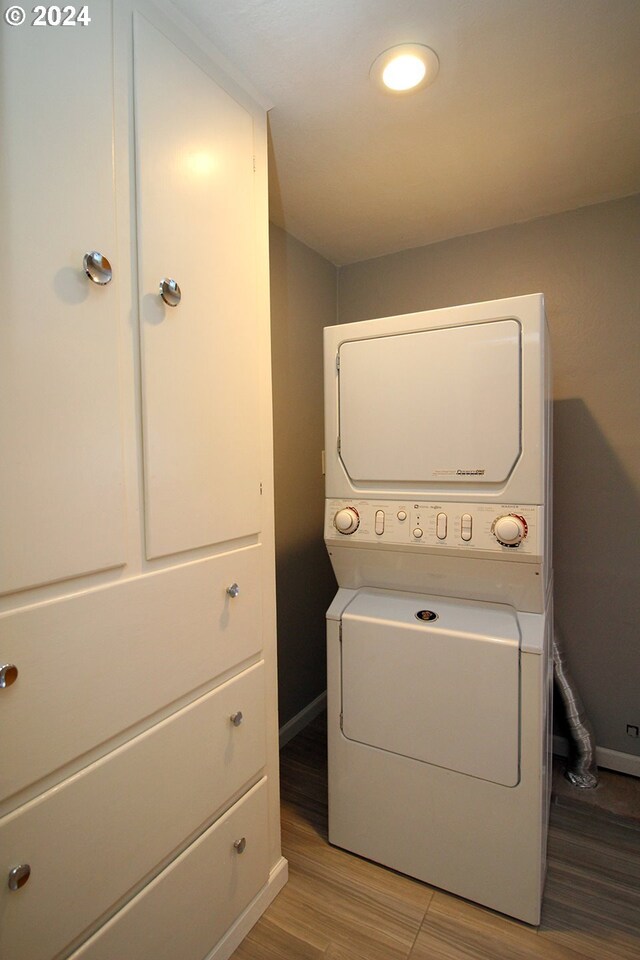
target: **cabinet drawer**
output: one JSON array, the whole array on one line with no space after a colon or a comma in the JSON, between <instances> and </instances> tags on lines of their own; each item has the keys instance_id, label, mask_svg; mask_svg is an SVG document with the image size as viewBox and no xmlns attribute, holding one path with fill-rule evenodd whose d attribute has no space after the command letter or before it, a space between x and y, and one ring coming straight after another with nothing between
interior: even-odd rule
<instances>
[{"instance_id":1,"label":"cabinet drawer","mask_svg":"<svg viewBox=\"0 0 640 960\"><path fill-rule=\"evenodd\" d=\"M71 960L177 960L202 960L267 881L269 872L268 854L267 783L266 778L258 784L147 887L72 955ZM234 842L246 837L246 847L241 855L235 849Z\"/></svg>"},{"instance_id":2,"label":"cabinet drawer","mask_svg":"<svg viewBox=\"0 0 640 960\"><path fill-rule=\"evenodd\" d=\"M0 773L0 800L5 799L139 723L151 724L155 713L261 651L260 547L255 546L59 600L16 611L0 618L0 662L18 666L18 680L0 692L0 726L3 731L4 753ZM232 582L239 583L240 594L232 600L226 590Z\"/></svg>"},{"instance_id":3,"label":"cabinet drawer","mask_svg":"<svg viewBox=\"0 0 640 960\"><path fill-rule=\"evenodd\" d=\"M0 955L15 960L44 960L54 956L125 896L130 890L208 822L227 799L234 796L265 764L264 670L261 662L156 726L0 821L0 847L5 869L28 863L32 873L25 887L11 892L7 884L0 885ZM230 720L239 710L244 716L238 726Z\"/></svg>"}]
</instances>

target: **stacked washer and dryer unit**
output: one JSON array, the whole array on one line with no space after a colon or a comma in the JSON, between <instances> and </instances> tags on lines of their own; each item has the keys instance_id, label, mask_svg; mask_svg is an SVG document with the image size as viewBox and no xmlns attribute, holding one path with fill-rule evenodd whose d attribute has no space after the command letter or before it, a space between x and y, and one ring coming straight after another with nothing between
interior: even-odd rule
<instances>
[{"instance_id":1,"label":"stacked washer and dryer unit","mask_svg":"<svg viewBox=\"0 0 640 960\"><path fill-rule=\"evenodd\" d=\"M542 294L328 327L325 331L326 507L324 537L340 588L328 612L329 842L414 877L533 924L539 923L544 874L550 787L550 694L552 681L551 434L548 338Z\"/></svg>"}]
</instances>

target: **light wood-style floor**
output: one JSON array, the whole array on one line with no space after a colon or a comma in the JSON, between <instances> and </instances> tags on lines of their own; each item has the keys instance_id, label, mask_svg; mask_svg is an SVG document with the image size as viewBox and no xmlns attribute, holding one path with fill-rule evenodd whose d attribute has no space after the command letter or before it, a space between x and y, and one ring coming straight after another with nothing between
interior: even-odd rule
<instances>
[{"instance_id":1,"label":"light wood-style floor","mask_svg":"<svg viewBox=\"0 0 640 960\"><path fill-rule=\"evenodd\" d=\"M541 927L535 929L330 846L327 841L325 717L320 717L286 746L281 755L283 852L289 861L290 881L233 955L234 960L454 960L640 960L640 828L631 822L609 819L594 809L552 806L548 871Z\"/></svg>"}]
</instances>

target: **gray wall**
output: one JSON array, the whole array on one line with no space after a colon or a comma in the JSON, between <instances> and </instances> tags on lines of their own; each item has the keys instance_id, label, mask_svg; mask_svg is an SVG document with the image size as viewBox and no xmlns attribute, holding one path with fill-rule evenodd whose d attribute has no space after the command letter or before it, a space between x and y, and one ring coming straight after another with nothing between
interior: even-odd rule
<instances>
[{"instance_id":1,"label":"gray wall","mask_svg":"<svg viewBox=\"0 0 640 960\"><path fill-rule=\"evenodd\" d=\"M640 722L640 199L636 196L419 248L340 268L338 287L338 318L344 322L543 291L551 331L554 373L554 509L556 618L564 633L568 660L593 722L598 745L640 756L640 740L626 736L626 725Z\"/></svg>"},{"instance_id":2,"label":"gray wall","mask_svg":"<svg viewBox=\"0 0 640 960\"><path fill-rule=\"evenodd\" d=\"M276 564L278 627L278 657L280 726L293 717L326 689L324 614L337 588L323 542L324 479L321 470L321 452L323 448L323 410L322 327L336 322L336 268L322 257L272 224L270 230L275 496Z\"/></svg>"}]
</instances>

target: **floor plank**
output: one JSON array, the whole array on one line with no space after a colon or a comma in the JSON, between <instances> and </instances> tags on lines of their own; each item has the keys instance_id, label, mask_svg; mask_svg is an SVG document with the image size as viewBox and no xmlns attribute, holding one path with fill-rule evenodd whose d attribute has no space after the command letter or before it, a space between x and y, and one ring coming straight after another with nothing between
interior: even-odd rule
<instances>
[{"instance_id":1,"label":"floor plank","mask_svg":"<svg viewBox=\"0 0 640 960\"><path fill-rule=\"evenodd\" d=\"M233 960L417 960L640 960L640 829L634 820L611 819L590 806L552 805L547 875L541 927L536 929L402 875L327 844L326 721L322 715L290 742L281 754L283 855L289 860L289 882L234 954Z\"/></svg>"},{"instance_id":2,"label":"floor plank","mask_svg":"<svg viewBox=\"0 0 640 960\"><path fill-rule=\"evenodd\" d=\"M541 941L534 928L439 890L433 897L409 960L516 960L578 960L583 954L573 952L563 944Z\"/></svg>"},{"instance_id":3,"label":"floor plank","mask_svg":"<svg viewBox=\"0 0 640 960\"><path fill-rule=\"evenodd\" d=\"M263 916L258 924L249 934L237 949L233 955L234 960L280 960L285 957L295 960L323 960L325 956L325 949L319 948L308 942L283 929L268 917Z\"/></svg>"}]
</instances>

